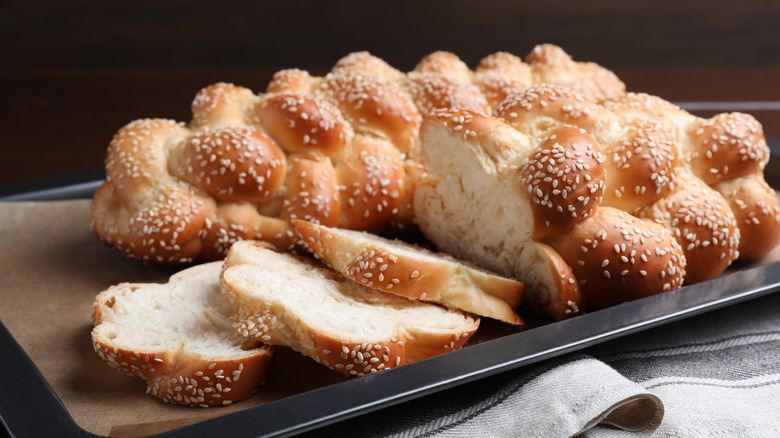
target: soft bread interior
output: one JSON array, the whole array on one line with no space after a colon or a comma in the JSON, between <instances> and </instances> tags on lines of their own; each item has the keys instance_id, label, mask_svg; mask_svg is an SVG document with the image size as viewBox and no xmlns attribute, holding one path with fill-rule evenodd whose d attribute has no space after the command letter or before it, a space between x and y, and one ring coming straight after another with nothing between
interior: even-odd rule
<instances>
[{"instance_id":1,"label":"soft bread interior","mask_svg":"<svg viewBox=\"0 0 780 438\"><path fill-rule=\"evenodd\" d=\"M295 343L299 327L336 337L360 342L396 337L400 331L413 335L417 332L449 333L464 328L465 319L462 313L450 311L442 307L375 291L345 279L341 275L314 262L262 248L245 252L241 257L245 263L228 267L223 274L223 281L228 294L235 294L241 307L264 309L277 312L291 330L280 330L274 332L268 342L286 344Z\"/></svg>"},{"instance_id":2,"label":"soft bread interior","mask_svg":"<svg viewBox=\"0 0 780 438\"><path fill-rule=\"evenodd\" d=\"M467 314L440 306L380 292L361 285L314 260L276 252L274 248L264 242L240 241L233 245L225 261L222 277L222 292L237 305L237 312L231 317L234 327L243 335L255 338L267 344L287 346L330 368L348 375L361 376L459 349L478 330L480 319Z\"/></svg>"},{"instance_id":3,"label":"soft bread interior","mask_svg":"<svg viewBox=\"0 0 780 438\"><path fill-rule=\"evenodd\" d=\"M529 139L507 125L497 122L486 135L453 134L452 130L438 120L428 119L423 126L423 152L430 171L416 188L414 206L418 224L423 232L441 251L453 254L498 273L519 279L527 285L524 300L546 306L560 288L560 274L554 270L544 246L535 242L530 235L534 227L532 210L519 194L522 186L516 177L516 164L533 152ZM464 208L468 208L468 214L463 214Z\"/></svg>"},{"instance_id":4,"label":"soft bread interior","mask_svg":"<svg viewBox=\"0 0 780 438\"><path fill-rule=\"evenodd\" d=\"M203 356L216 360L235 357L244 354L246 350L257 346L257 342L248 340L233 329L229 317L234 305L219 293L219 275L222 262L214 262L189 268L174 275L167 284L121 284L113 287L104 292L105 305L101 306L99 324L95 327L93 335L121 348L138 351L168 351L182 354Z\"/></svg>"}]
</instances>

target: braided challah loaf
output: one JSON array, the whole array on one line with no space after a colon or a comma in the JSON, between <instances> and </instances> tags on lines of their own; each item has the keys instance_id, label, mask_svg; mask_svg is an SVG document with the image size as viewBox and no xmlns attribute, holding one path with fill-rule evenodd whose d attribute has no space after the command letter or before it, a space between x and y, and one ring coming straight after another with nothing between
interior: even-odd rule
<instances>
[{"instance_id":1,"label":"braided challah loaf","mask_svg":"<svg viewBox=\"0 0 780 438\"><path fill-rule=\"evenodd\" d=\"M581 88L594 77L610 77L600 66L575 62L558 48L547 45L533 50L531 67L505 53L494 55L476 75L454 56L440 51L423 60L414 71L406 75L366 52L353 53L338 61L328 75L319 78L301 70L290 69L277 72L265 93L257 94L246 88L221 82L199 91L192 104L192 121L188 126L164 119L136 120L119 130L109 146L106 161L106 180L93 197L90 226L103 241L131 255L152 263L182 263L223 258L232 243L246 239L265 240L280 248L291 249L297 240L291 223L295 218L328 225L392 235L413 226L412 200L416 182L426 172L419 157L419 128L422 118L438 108L455 107L489 115L491 107L480 88L480 78L505 73L528 71L548 81L556 75L569 84L579 76ZM438 66L442 58L451 64L450 72Z\"/></svg>"},{"instance_id":2,"label":"braided challah loaf","mask_svg":"<svg viewBox=\"0 0 780 438\"><path fill-rule=\"evenodd\" d=\"M527 295L533 307L560 318L585 308L581 286L594 308L629 296L599 297L594 287L618 287L613 275L634 272L632 267L613 272L614 266L635 261L641 252L616 247L620 262L609 261L611 281L589 279L581 266L593 266L575 257L567 241L581 241L592 257L598 225L611 223L645 243L652 234L663 256L651 269L640 269L641 284L622 281L620 289L641 295L679 286L683 281L694 282L717 276L736 258L748 259L762 256L780 241L780 208L762 173L769 154L759 123L745 114L723 114L704 121L656 97L626 92L625 86L614 74L596 64L576 62L558 46L539 45L524 59L502 52L485 57L473 71L453 53L435 52L422 59L412 72L404 73L366 52L352 53L339 60L325 77L294 69L277 72L265 93L256 94L243 87L221 83L204 88L193 101L190 125L160 119L136 120L120 130L110 144L106 161L106 181L93 198L91 226L103 241L151 263L177 263L221 258L237 240L259 239L286 250L301 247L292 223L299 219L326 226L393 234L419 227L441 249L523 280L521 266L538 266L543 259L545 268L532 275ZM514 206L519 222L510 226L523 237L513 243L482 247L478 238L455 241L461 232L443 222L457 219L456 208L478 216L484 230L468 231L478 235L493 233L507 210L480 210L475 205L518 195L485 188L478 198L454 196L460 204L442 200L443 217L432 219L432 200L449 197L437 185L444 174L477 176L469 167L487 159L476 145L457 155L458 129L470 134L497 131L484 137L501 148L480 147L501 152L492 166L516 166L538 153L555 155L591 145L599 157L592 163L572 162L571 166L604 170L603 178L585 172L580 177L601 183L577 194L588 208L572 223L570 206L550 201L560 195L567 199L574 193L541 180L528 173L520 185L532 188L531 208ZM662 282L654 285L644 277L650 272L666 272ZM550 217L536 212L537 205L562 209ZM470 123L445 123L446 115L463 115ZM429 131L425 139L442 144L422 147L421 131ZM426 195L415 195L423 178ZM491 188L493 175L481 182ZM574 278L589 285L571 285Z\"/></svg>"}]
</instances>

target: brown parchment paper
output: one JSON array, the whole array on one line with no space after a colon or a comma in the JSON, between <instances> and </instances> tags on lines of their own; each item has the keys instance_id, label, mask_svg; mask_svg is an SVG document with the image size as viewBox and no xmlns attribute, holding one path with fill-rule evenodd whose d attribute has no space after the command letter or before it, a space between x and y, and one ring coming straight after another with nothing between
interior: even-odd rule
<instances>
[{"instance_id":1,"label":"brown parchment paper","mask_svg":"<svg viewBox=\"0 0 780 438\"><path fill-rule=\"evenodd\" d=\"M88 229L89 200L76 201L0 203L0 319L29 356L53 389L77 424L86 431L103 436L144 436L162 432L345 380L343 376L289 350L279 349L265 385L251 398L228 406L204 409L167 404L145 394L146 386L142 380L115 371L94 353L90 340L92 303L96 294L114 284L125 282L166 282L169 276L181 268L147 266L103 245Z\"/></svg>"},{"instance_id":2,"label":"brown parchment paper","mask_svg":"<svg viewBox=\"0 0 780 438\"><path fill-rule=\"evenodd\" d=\"M279 348L266 382L252 398L228 406L205 409L166 404L145 393L145 382L113 370L94 353L90 340L92 303L96 294L110 286L122 282L166 282L169 276L181 268L147 266L101 244L88 228L89 200L76 201L0 203L0 318L40 371L78 425L87 431L103 436L144 436L159 433L303 392L343 381L345 377L287 349ZM780 247L758 262L734 265L730 270L743 269L780 260ZM488 340L507 333L487 327L483 326L472 341Z\"/></svg>"}]
</instances>

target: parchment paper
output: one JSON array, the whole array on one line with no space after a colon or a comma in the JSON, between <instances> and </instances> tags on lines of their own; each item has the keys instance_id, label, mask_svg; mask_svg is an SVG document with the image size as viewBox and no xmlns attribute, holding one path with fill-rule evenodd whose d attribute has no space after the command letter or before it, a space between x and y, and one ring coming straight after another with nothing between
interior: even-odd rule
<instances>
[{"instance_id":1,"label":"parchment paper","mask_svg":"<svg viewBox=\"0 0 780 438\"><path fill-rule=\"evenodd\" d=\"M343 376L289 350L279 349L265 385L251 398L228 406L204 409L167 404L145 393L146 387L142 380L113 370L94 353L90 340L92 303L96 294L114 284L125 282L166 282L170 275L180 269L149 266L128 258L98 241L88 228L89 200L75 201L15 203L0 203L0 319L33 361L78 425L86 431L105 436L143 436L161 432L345 380Z\"/></svg>"},{"instance_id":2,"label":"parchment paper","mask_svg":"<svg viewBox=\"0 0 780 438\"><path fill-rule=\"evenodd\" d=\"M92 302L96 294L114 284L125 282L165 282L171 274L181 269L149 266L128 258L98 241L88 228L89 200L50 202L0 203L0 319L31 358L79 426L93 434L113 436L144 436L162 432L320 387L344 381L345 377L287 349L279 348L267 381L252 398L224 407L205 409L166 404L145 393L145 382L114 370L94 353L90 339ZM741 269L780 260L780 247L754 265L738 264L730 269ZM499 334L483 335L486 340Z\"/></svg>"}]
</instances>

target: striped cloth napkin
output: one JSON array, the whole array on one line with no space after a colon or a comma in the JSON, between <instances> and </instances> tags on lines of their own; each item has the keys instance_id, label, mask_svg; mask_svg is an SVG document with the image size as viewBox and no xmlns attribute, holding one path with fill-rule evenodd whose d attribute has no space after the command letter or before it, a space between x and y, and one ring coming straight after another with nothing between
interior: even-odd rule
<instances>
[{"instance_id":1,"label":"striped cloth napkin","mask_svg":"<svg viewBox=\"0 0 780 438\"><path fill-rule=\"evenodd\" d=\"M574 354L481 380L342 422L314 432L311 436L459 437L780 437L780 292L626 337Z\"/></svg>"}]
</instances>

